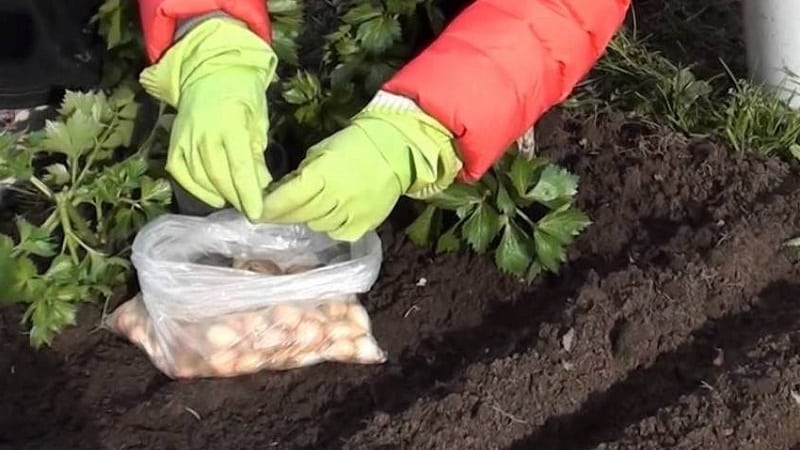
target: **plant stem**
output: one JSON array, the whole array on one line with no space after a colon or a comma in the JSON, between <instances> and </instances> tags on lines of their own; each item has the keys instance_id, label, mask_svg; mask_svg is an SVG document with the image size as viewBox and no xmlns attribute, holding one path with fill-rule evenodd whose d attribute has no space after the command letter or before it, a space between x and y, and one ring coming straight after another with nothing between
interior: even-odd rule
<instances>
[{"instance_id":1,"label":"plant stem","mask_svg":"<svg viewBox=\"0 0 800 450\"><path fill-rule=\"evenodd\" d=\"M142 143L139 148L137 152L138 156L142 156L144 159L148 158L159 127L160 122L164 115L167 106L165 102L160 102L159 109L155 125L151 129L147 137Z\"/></svg>"},{"instance_id":2,"label":"plant stem","mask_svg":"<svg viewBox=\"0 0 800 450\"><path fill-rule=\"evenodd\" d=\"M93 164L99 148L106 139L108 139L118 123L118 118L115 117L102 133L96 141L94 149L87 158L86 163L77 179L73 178L73 186L79 184L85 178Z\"/></svg>"},{"instance_id":3,"label":"plant stem","mask_svg":"<svg viewBox=\"0 0 800 450\"><path fill-rule=\"evenodd\" d=\"M51 199L55 196L52 191L45 183L35 176L31 176L30 181L36 188L44 194L47 198Z\"/></svg>"},{"instance_id":4,"label":"plant stem","mask_svg":"<svg viewBox=\"0 0 800 450\"><path fill-rule=\"evenodd\" d=\"M519 216L523 218L523 220L527 223L534 229L536 228L536 223L520 208L516 208L516 212Z\"/></svg>"},{"instance_id":5,"label":"plant stem","mask_svg":"<svg viewBox=\"0 0 800 450\"><path fill-rule=\"evenodd\" d=\"M60 220L60 224L64 234L62 248L63 252L65 245L69 250L70 256L74 264L77 266L80 262L75 244L70 222L67 211L63 204L64 196L60 194L56 196L56 210L58 213Z\"/></svg>"},{"instance_id":6,"label":"plant stem","mask_svg":"<svg viewBox=\"0 0 800 450\"><path fill-rule=\"evenodd\" d=\"M44 229L50 233L51 235L55 228L58 223L59 217L57 207L48 217L41 226Z\"/></svg>"}]
</instances>

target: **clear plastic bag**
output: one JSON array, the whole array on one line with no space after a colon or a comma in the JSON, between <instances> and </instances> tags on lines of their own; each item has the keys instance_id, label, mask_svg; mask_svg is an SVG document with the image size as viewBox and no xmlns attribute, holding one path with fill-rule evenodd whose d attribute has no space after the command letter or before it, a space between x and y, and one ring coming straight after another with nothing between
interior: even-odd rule
<instances>
[{"instance_id":1,"label":"clear plastic bag","mask_svg":"<svg viewBox=\"0 0 800 450\"><path fill-rule=\"evenodd\" d=\"M290 369L328 361L374 364L385 362L386 356L372 335L370 320L356 295L370 290L377 278L382 260L381 241L374 232L351 244L335 241L302 225L252 224L236 211L225 210L204 218L176 215L165 215L146 225L135 238L131 257L139 278L141 293L116 309L107 319L108 326L144 350L159 370L174 378L214 377L234 376L269 369Z\"/></svg>"}]
</instances>

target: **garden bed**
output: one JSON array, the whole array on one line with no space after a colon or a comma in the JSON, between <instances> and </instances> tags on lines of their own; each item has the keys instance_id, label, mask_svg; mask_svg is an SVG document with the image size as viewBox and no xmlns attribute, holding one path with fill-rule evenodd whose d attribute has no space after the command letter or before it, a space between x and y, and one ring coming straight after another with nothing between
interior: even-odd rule
<instances>
[{"instance_id":1,"label":"garden bed","mask_svg":"<svg viewBox=\"0 0 800 450\"><path fill-rule=\"evenodd\" d=\"M82 308L78 326L64 331L47 350L33 351L19 324L19 311L5 308L0 315L0 449L199 449L501 449L742 449L763 450L800 448L800 274L798 252L783 244L800 233L800 167L752 154L737 155L709 140L695 139L622 113L585 114L556 109L537 125L538 150L581 177L578 204L594 221L569 249L569 258L559 274L545 276L530 285L499 273L491 259L466 253L436 256L411 244L402 231L408 220L399 213L380 230L386 258L378 284L362 300L372 316L376 337L391 359L381 366L327 364L286 372L269 372L223 380L172 381L158 372L139 349L104 330L95 330L101 314L99 305ZM702 62L701 69L713 72L715 56L739 45L737 39L712 35L715 48L677 46L669 57ZM661 0L641 1L640 26L660 24ZM726 0L716 0L710 15L727 21ZM652 25L657 43L671 41L661 28ZM733 71L741 72L741 62L734 58Z\"/></svg>"},{"instance_id":2,"label":"garden bed","mask_svg":"<svg viewBox=\"0 0 800 450\"><path fill-rule=\"evenodd\" d=\"M16 328L16 317L4 312L0 366L3 400L0 410L0 444L8 449L70 449L423 448L515 449L648 448L785 449L800 441L800 410L791 392L800 382L800 359L794 350L800 335L800 280L792 251L781 246L800 229L800 201L797 171L775 160L733 156L708 142L690 142L676 134L612 116L584 124L557 111L543 120L538 139L546 152L583 177L579 202L595 222L570 250L570 261L561 274L529 286L498 274L490 261L467 255L430 258L388 225L382 231L387 256L382 277L365 303L373 316L377 337L392 355L389 363L375 368L330 364L288 372L259 374L235 379L174 382L159 374L136 348L102 330L88 335L100 311L85 310L81 326L61 335L53 349L34 354Z\"/></svg>"}]
</instances>

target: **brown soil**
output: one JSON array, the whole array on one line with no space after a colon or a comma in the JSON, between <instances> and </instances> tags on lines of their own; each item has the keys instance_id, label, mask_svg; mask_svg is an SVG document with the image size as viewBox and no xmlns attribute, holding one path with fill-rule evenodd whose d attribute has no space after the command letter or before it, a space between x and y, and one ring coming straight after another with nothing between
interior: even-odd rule
<instances>
[{"instance_id":1,"label":"brown soil","mask_svg":"<svg viewBox=\"0 0 800 450\"><path fill-rule=\"evenodd\" d=\"M387 226L383 231L387 260L379 283L365 301L374 318L377 337L393 356L385 366L369 367L330 364L284 373L266 373L234 379L173 382L158 373L137 349L103 331L86 336L98 314L87 310L83 325L65 334L51 351L32 353L10 314L5 313L0 362L0 441L3 449L240 449L273 448L554 449L623 448L786 449L800 442L800 415L791 391L800 383L800 358L795 351L800 323L800 281L793 254L780 245L800 229L800 201L797 169L772 160L735 157L707 142L688 142L678 135L611 117L584 123L553 113L542 122L539 135L551 154L583 177L580 201L595 223L576 243L564 271L531 287L498 274L489 261L462 254L433 258L414 248Z\"/></svg>"},{"instance_id":2,"label":"brown soil","mask_svg":"<svg viewBox=\"0 0 800 450\"><path fill-rule=\"evenodd\" d=\"M595 222L570 250L570 262L560 273L529 286L499 274L488 259L464 255L433 257L409 244L390 223L382 229L386 259L381 279L364 301L371 313L378 340L392 355L387 365L369 367L329 364L288 372L264 373L233 379L174 382L159 374L137 349L104 331L90 333L99 316L98 310L84 309L80 325L61 336L52 350L32 352L17 325L19 316L5 309L0 322L0 449L211 449L218 450L281 449L743 449L764 450L800 448L800 397L800 357L795 350L800 340L800 272L796 252L783 248L782 243L800 233L800 169L774 160L735 156L709 142L691 142L671 132L614 116L580 120L555 111L541 122L536 139L545 152L582 176L580 203Z\"/></svg>"}]
</instances>

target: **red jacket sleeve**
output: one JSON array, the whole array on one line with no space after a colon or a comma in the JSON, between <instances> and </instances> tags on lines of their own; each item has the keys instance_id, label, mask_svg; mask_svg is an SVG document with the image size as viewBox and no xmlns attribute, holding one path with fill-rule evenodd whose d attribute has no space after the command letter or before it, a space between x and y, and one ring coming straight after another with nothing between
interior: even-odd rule
<instances>
[{"instance_id":1,"label":"red jacket sleeve","mask_svg":"<svg viewBox=\"0 0 800 450\"><path fill-rule=\"evenodd\" d=\"M139 0L140 18L148 57L151 63L157 61L172 44L177 21L199 15L216 11L222 11L235 18L246 22L253 32L269 42L271 32L265 0Z\"/></svg>"},{"instance_id":2,"label":"red jacket sleeve","mask_svg":"<svg viewBox=\"0 0 800 450\"><path fill-rule=\"evenodd\" d=\"M528 129L550 108L565 99L601 56L613 35L621 25L631 0L476 0L455 19L431 45L398 72L382 88L387 91L412 98L423 109L454 133L464 166L460 178L465 181L474 181L481 177L512 143Z\"/></svg>"}]
</instances>

